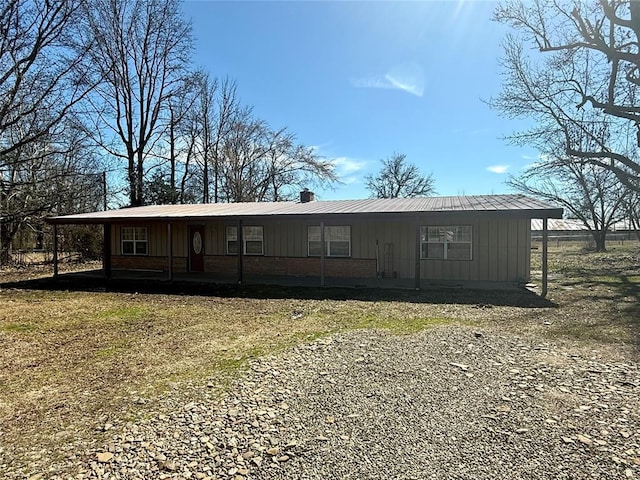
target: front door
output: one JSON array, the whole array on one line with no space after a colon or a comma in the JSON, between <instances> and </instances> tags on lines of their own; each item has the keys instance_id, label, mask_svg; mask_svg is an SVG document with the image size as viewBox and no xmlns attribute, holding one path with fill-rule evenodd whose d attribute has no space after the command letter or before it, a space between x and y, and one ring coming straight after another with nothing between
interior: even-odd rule
<instances>
[{"instance_id":1,"label":"front door","mask_svg":"<svg viewBox=\"0 0 640 480\"><path fill-rule=\"evenodd\" d=\"M189 226L189 270L192 272L204 272L204 247L205 243L204 234L204 226Z\"/></svg>"}]
</instances>

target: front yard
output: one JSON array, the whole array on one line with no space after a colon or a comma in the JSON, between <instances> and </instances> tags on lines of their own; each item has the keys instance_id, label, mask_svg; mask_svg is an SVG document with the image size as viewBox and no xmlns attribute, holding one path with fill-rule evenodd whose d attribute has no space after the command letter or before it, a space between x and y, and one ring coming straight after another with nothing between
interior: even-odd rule
<instances>
[{"instance_id":1,"label":"front yard","mask_svg":"<svg viewBox=\"0 0 640 480\"><path fill-rule=\"evenodd\" d=\"M579 245L550 247L550 281L548 302L529 292L512 293L451 290L408 292L258 288L223 289L210 296L94 291L47 291L0 284L0 471L17 478L44 471L57 463L86 463L95 450L110 438L111 430L128 422L143 421L170 392L204 395L209 399L222 395L249 366L249 361L335 333L363 329L383 329L399 335L412 334L440 325L460 326L482 331L523 337L528 343L551 342L579 356L591 351L601 359L630 363L637 362L640 330L640 251L637 244L611 245L609 253L585 254ZM14 272L3 280L18 280Z\"/></svg>"}]
</instances>

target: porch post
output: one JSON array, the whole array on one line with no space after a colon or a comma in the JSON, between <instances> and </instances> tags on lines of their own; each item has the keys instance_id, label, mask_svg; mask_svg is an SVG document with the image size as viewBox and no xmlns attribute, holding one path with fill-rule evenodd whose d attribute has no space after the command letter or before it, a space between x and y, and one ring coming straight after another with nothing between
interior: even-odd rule
<instances>
[{"instance_id":1,"label":"porch post","mask_svg":"<svg viewBox=\"0 0 640 480\"><path fill-rule=\"evenodd\" d=\"M172 224L169 222L167 225L167 242L168 264L168 280L173 282L173 253L172 228Z\"/></svg>"},{"instance_id":2,"label":"porch post","mask_svg":"<svg viewBox=\"0 0 640 480\"><path fill-rule=\"evenodd\" d=\"M544 217L543 222L542 247L542 289L541 296L546 297L548 290L548 219Z\"/></svg>"},{"instance_id":3,"label":"porch post","mask_svg":"<svg viewBox=\"0 0 640 480\"><path fill-rule=\"evenodd\" d=\"M237 259L237 278L238 284L243 284L243 256L244 252L243 231L243 223L241 219L238 219L237 224L237 250L238 254Z\"/></svg>"},{"instance_id":4,"label":"porch post","mask_svg":"<svg viewBox=\"0 0 640 480\"><path fill-rule=\"evenodd\" d=\"M324 252L325 244L325 236L324 221L320 221L320 241L321 245L320 252L320 286L323 287L325 286L325 250Z\"/></svg>"},{"instance_id":5,"label":"porch post","mask_svg":"<svg viewBox=\"0 0 640 480\"><path fill-rule=\"evenodd\" d=\"M420 290L421 284L421 245L420 228L420 224L419 219L416 223L416 230L415 237L416 241L415 254L415 279L414 284L415 290Z\"/></svg>"},{"instance_id":6,"label":"porch post","mask_svg":"<svg viewBox=\"0 0 640 480\"><path fill-rule=\"evenodd\" d=\"M53 272L54 279L58 277L58 231L57 224L54 224L53 227Z\"/></svg>"},{"instance_id":7,"label":"porch post","mask_svg":"<svg viewBox=\"0 0 640 480\"><path fill-rule=\"evenodd\" d=\"M111 256L111 223L105 223L103 228L104 236L103 243L104 241L103 267L106 280L110 280L112 275Z\"/></svg>"}]
</instances>

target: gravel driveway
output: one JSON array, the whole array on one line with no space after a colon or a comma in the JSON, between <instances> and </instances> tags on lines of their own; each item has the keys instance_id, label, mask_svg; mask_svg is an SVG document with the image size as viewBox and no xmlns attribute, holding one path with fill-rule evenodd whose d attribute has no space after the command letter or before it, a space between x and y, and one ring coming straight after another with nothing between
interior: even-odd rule
<instances>
[{"instance_id":1,"label":"gravel driveway","mask_svg":"<svg viewBox=\"0 0 640 480\"><path fill-rule=\"evenodd\" d=\"M399 337L385 332L359 331L331 336L255 362L249 371L222 401L205 385L178 386L148 411L149 417L139 422L106 425L108 441L101 450L88 452L73 474L81 478L131 478L334 479L532 479L633 478L640 475L639 373L636 362L607 361L596 352L574 353L581 350L548 343L537 344L493 331L447 326ZM74 470L71 464L59 466L58 475Z\"/></svg>"}]
</instances>

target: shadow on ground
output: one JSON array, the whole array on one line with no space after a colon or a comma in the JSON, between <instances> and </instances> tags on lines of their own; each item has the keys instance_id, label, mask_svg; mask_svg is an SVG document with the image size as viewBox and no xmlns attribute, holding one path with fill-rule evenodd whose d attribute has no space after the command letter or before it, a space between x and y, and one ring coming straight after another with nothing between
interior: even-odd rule
<instances>
[{"instance_id":1,"label":"shadow on ground","mask_svg":"<svg viewBox=\"0 0 640 480\"><path fill-rule=\"evenodd\" d=\"M414 303L439 304L451 303L484 306L511 306L529 308L545 308L558 306L553 302L548 300L527 289L509 290L496 290L432 287L418 291L402 289L351 287L312 287L269 285L236 285L232 284L158 281L120 279L107 281L99 278L83 277L71 273L59 275L57 279L51 277L0 283L0 288L9 289L75 291L93 291L178 295L214 296L230 298L283 299L341 300L378 301L387 302L396 301Z\"/></svg>"}]
</instances>

